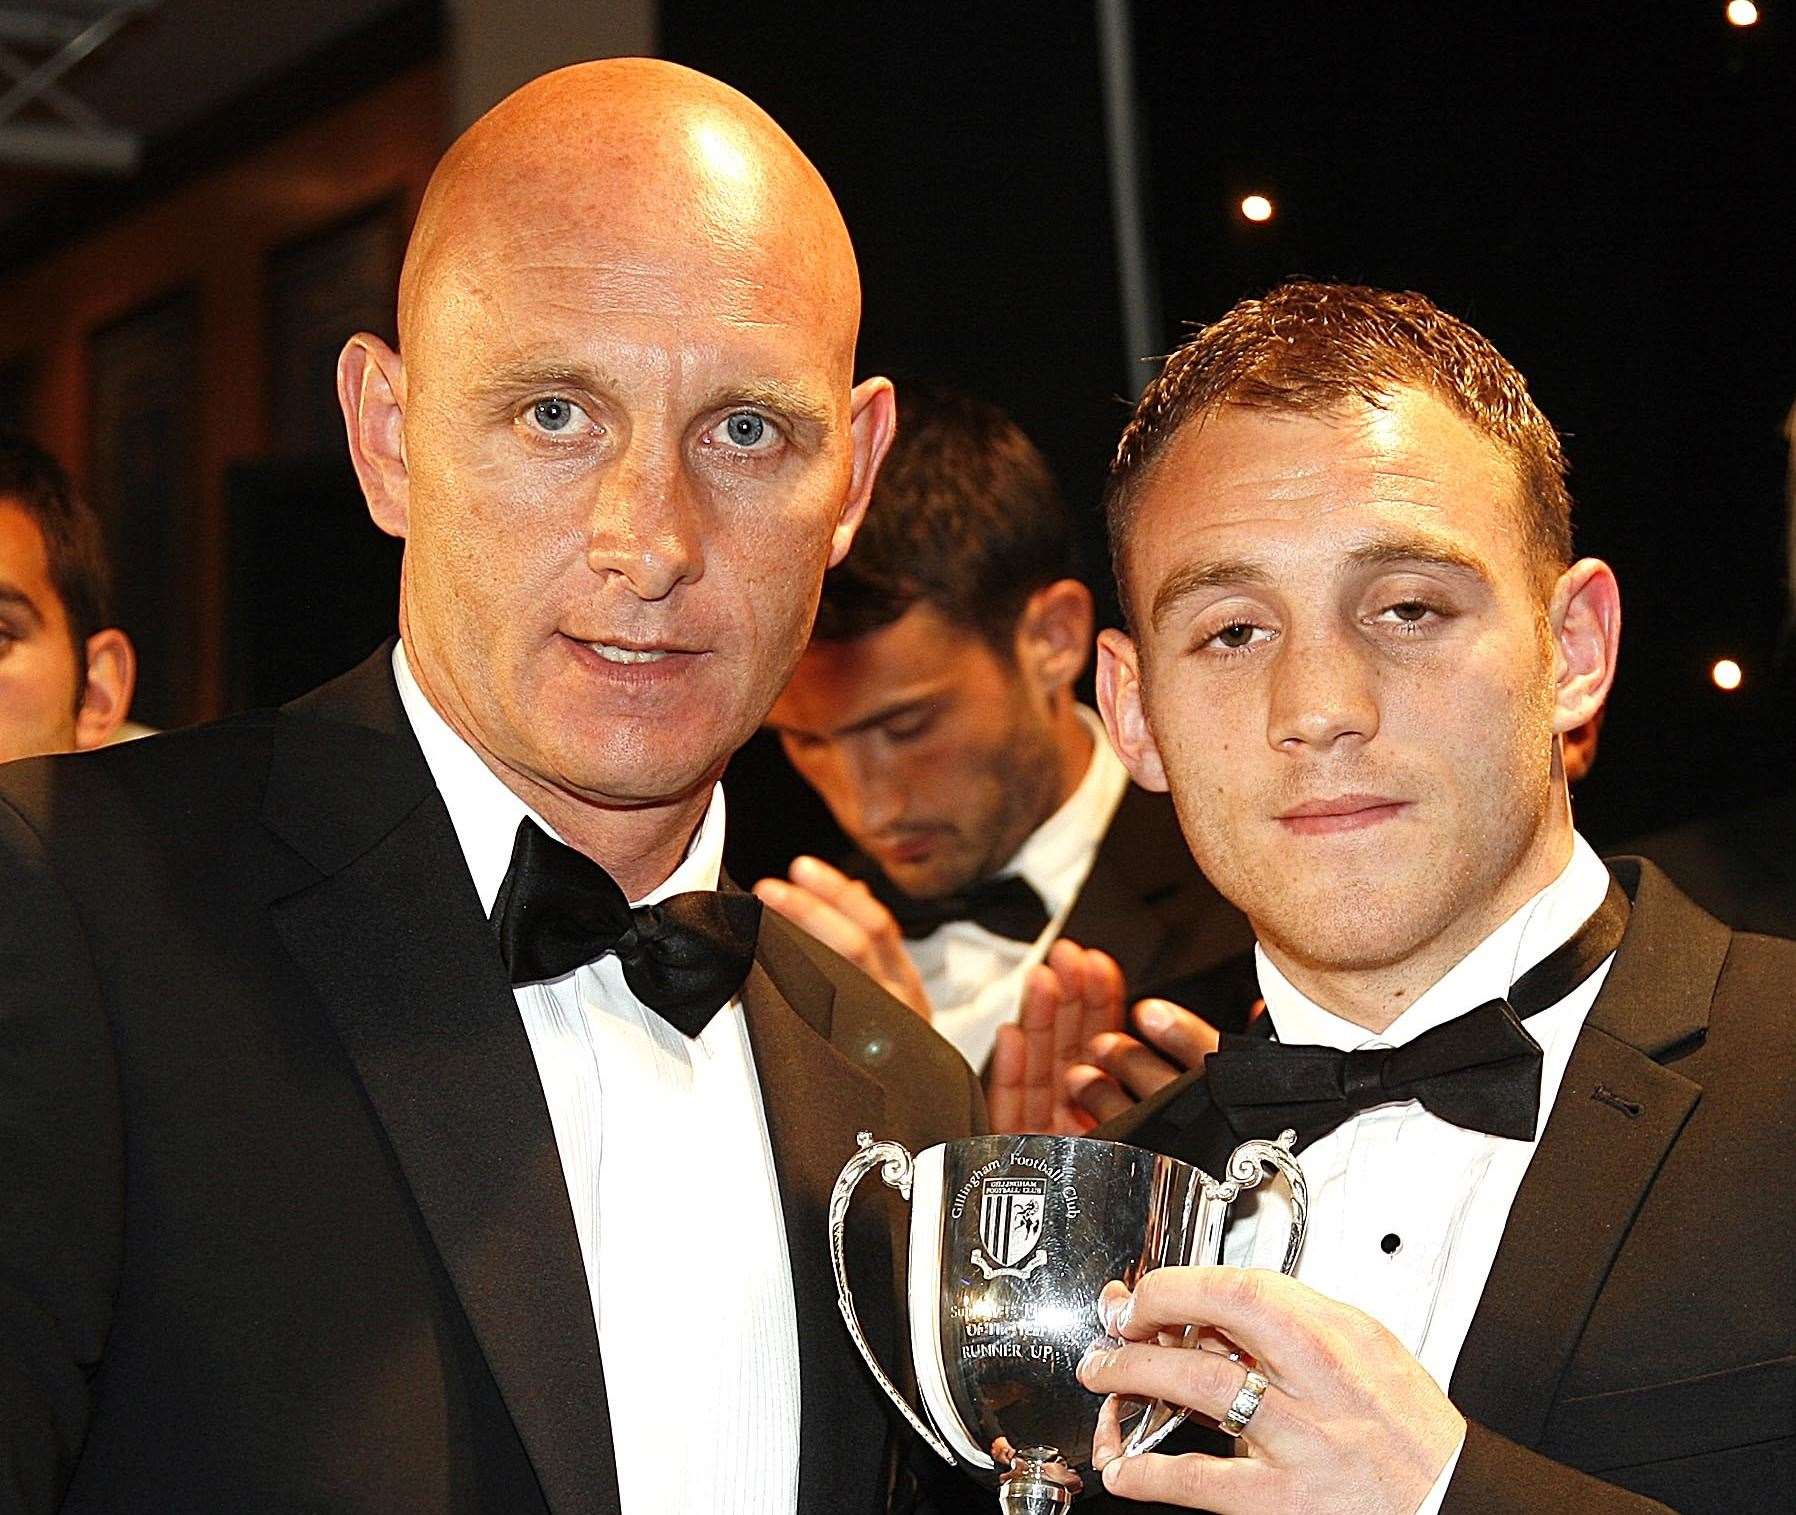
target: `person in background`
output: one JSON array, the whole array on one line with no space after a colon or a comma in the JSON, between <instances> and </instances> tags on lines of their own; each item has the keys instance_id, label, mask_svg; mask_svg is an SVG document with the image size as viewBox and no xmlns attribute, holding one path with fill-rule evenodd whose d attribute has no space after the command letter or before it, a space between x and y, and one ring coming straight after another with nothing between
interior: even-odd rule
<instances>
[{"instance_id":1,"label":"person in background","mask_svg":"<svg viewBox=\"0 0 1796 1515\"><path fill-rule=\"evenodd\" d=\"M1288 1208L1281 1185L1254 1190L1234 1216L1219 1268L1165 1268L1105 1292L1109 1329L1080 1369L1094 1393L1170 1397L1239 1437L1244 1458L1202 1449L1121 1459L1112 1433L1099 1449L1110 1494L1236 1515L1296 1512L1788 1511L1795 1488L1796 1048L1789 1035L1796 944L1734 932L1696 907L1647 861L1602 862L1573 828L1561 740L1602 707L1619 653L1620 593L1606 564L1573 557L1562 447L1519 375L1481 335L1418 295L1299 282L1242 304L1186 342L1147 389L1120 444L1106 498L1129 631L1103 634L1097 687L1107 729L1137 782L1171 791L1195 857L1254 924L1265 1016L1159 1094L1099 1130L1218 1171L1237 1142L1292 1130L1311 1192L1308 1237L1292 1278L1278 1274ZM1160 1333L1198 1322L1227 1338L1231 1351L1177 1349Z\"/></svg>"},{"instance_id":2,"label":"person in background","mask_svg":"<svg viewBox=\"0 0 1796 1515\"><path fill-rule=\"evenodd\" d=\"M856 258L832 195L793 141L753 103L720 83L663 61L615 58L532 81L470 127L432 174L403 264L396 349L366 332L350 338L337 371L349 447L374 523L403 542L398 639L334 682L286 706L85 756L35 758L0 774L0 1512L331 1511L338 1515L760 1515L885 1510L895 1476L890 1418L837 1312L826 1218L833 1183L866 1128L916 1148L981 1129L981 1089L954 1050L868 979L721 878L724 763L760 724L804 648L825 568L848 550L894 424L891 385L853 376L860 298ZM889 1343L900 1319L886 1217L874 1206L849 1219L844 1244L869 1332Z\"/></svg>"},{"instance_id":3,"label":"person in background","mask_svg":"<svg viewBox=\"0 0 1796 1515\"><path fill-rule=\"evenodd\" d=\"M951 390L905 385L898 436L877 481L867 519L849 557L827 575L813 640L768 717L796 771L818 791L858 851L838 867L809 856L755 887L762 900L880 980L981 1068L1001 1038L1018 1050L1017 1017L1031 974L1063 936L1108 955L1094 970L1137 994L1183 979L1182 998L1222 1023L1239 1026L1251 996L1247 926L1190 861L1168 798L1132 786L1095 716L1073 693L1093 646L1093 596L1077 576L1072 520L1048 465L1021 429L997 407ZM1201 978L1228 963L1242 970L1223 987Z\"/></svg>"},{"instance_id":4,"label":"person in background","mask_svg":"<svg viewBox=\"0 0 1796 1515\"><path fill-rule=\"evenodd\" d=\"M135 682L136 655L127 634L113 623L111 577L101 524L52 456L22 437L0 434L0 762L41 754L91 749L115 740L126 726Z\"/></svg>"}]
</instances>

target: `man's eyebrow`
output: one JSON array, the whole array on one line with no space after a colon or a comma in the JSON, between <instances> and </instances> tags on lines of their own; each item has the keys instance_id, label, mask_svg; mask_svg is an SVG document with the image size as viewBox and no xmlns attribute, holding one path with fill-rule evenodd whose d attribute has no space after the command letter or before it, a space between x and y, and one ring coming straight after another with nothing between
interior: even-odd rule
<instances>
[{"instance_id":1,"label":"man's eyebrow","mask_svg":"<svg viewBox=\"0 0 1796 1515\"><path fill-rule=\"evenodd\" d=\"M43 622L43 614L35 600L22 589L4 580L0 580L0 608L10 609L24 613L35 626L41 626Z\"/></svg>"},{"instance_id":2,"label":"man's eyebrow","mask_svg":"<svg viewBox=\"0 0 1796 1515\"><path fill-rule=\"evenodd\" d=\"M1159 585L1150 608L1150 620L1157 628L1174 605L1184 598L1207 589L1240 585L1267 586L1273 583L1273 576L1265 567L1245 559L1193 561L1173 572Z\"/></svg>"},{"instance_id":3,"label":"man's eyebrow","mask_svg":"<svg viewBox=\"0 0 1796 1515\"><path fill-rule=\"evenodd\" d=\"M1471 576L1487 582L1493 577L1487 565L1472 553L1432 536L1397 534L1380 536L1349 551L1348 562L1359 569L1407 566L1429 567ZM1150 609L1151 621L1157 628L1174 605L1183 598L1206 589L1240 586L1268 587L1275 582L1274 576L1263 566L1246 559L1195 561L1170 574L1156 593Z\"/></svg>"},{"instance_id":4,"label":"man's eyebrow","mask_svg":"<svg viewBox=\"0 0 1796 1515\"><path fill-rule=\"evenodd\" d=\"M820 428L828 428L832 419L830 407L820 398L803 387L775 379L764 379L727 387L719 392L713 402L713 407L742 405L769 410Z\"/></svg>"},{"instance_id":5,"label":"man's eyebrow","mask_svg":"<svg viewBox=\"0 0 1796 1515\"><path fill-rule=\"evenodd\" d=\"M837 738L858 733L913 713L932 703L938 696L934 693L925 693L896 700L850 722L824 733L827 738ZM799 731L770 720L767 724L777 733L814 738L815 733Z\"/></svg>"},{"instance_id":6,"label":"man's eyebrow","mask_svg":"<svg viewBox=\"0 0 1796 1515\"><path fill-rule=\"evenodd\" d=\"M602 389L607 387L607 377L596 370L577 363L549 362L530 359L515 359L491 364L479 380L480 388L491 391L521 390L543 386L559 386L588 389Z\"/></svg>"},{"instance_id":7,"label":"man's eyebrow","mask_svg":"<svg viewBox=\"0 0 1796 1515\"><path fill-rule=\"evenodd\" d=\"M1431 536L1399 535L1381 536L1354 549L1349 555L1349 561L1359 567L1395 567L1407 565L1430 567L1473 576L1488 581L1492 573L1483 560L1460 547Z\"/></svg>"}]
</instances>

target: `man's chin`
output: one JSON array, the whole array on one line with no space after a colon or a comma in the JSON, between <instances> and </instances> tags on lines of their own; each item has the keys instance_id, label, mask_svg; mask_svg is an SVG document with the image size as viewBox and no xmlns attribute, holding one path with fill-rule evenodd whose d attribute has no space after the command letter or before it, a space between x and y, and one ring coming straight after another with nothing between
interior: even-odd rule
<instances>
[{"instance_id":1,"label":"man's chin","mask_svg":"<svg viewBox=\"0 0 1796 1515\"><path fill-rule=\"evenodd\" d=\"M890 881L909 898L920 900L933 900L955 893L976 881L962 870L953 870L936 867L924 867L881 859L876 856L875 860Z\"/></svg>"},{"instance_id":2,"label":"man's chin","mask_svg":"<svg viewBox=\"0 0 1796 1515\"><path fill-rule=\"evenodd\" d=\"M676 804L699 794L706 794L730 756L730 749L715 741L704 742L695 735L690 744L665 741L618 741L614 731L609 739L584 743L561 738L532 767L534 780L573 799L606 807L635 808Z\"/></svg>"}]
</instances>

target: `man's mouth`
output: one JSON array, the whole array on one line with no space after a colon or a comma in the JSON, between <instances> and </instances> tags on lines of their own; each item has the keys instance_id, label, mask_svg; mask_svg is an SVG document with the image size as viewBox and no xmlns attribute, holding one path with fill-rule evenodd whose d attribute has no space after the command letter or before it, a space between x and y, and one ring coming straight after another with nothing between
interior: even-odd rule
<instances>
[{"instance_id":1,"label":"man's mouth","mask_svg":"<svg viewBox=\"0 0 1796 1515\"><path fill-rule=\"evenodd\" d=\"M870 853L891 863L912 864L922 861L934 851L940 842L942 833L936 829L924 832L908 834L883 840L866 848Z\"/></svg>"},{"instance_id":2,"label":"man's mouth","mask_svg":"<svg viewBox=\"0 0 1796 1515\"><path fill-rule=\"evenodd\" d=\"M654 665L691 659L699 655L699 649L662 642L614 637L589 638L562 632L563 638L605 664L621 669L646 669Z\"/></svg>"},{"instance_id":3,"label":"man's mouth","mask_svg":"<svg viewBox=\"0 0 1796 1515\"><path fill-rule=\"evenodd\" d=\"M588 641L581 643L607 662L622 664L642 664L661 661L672 655L672 649L662 648L638 648L603 642Z\"/></svg>"},{"instance_id":4,"label":"man's mouth","mask_svg":"<svg viewBox=\"0 0 1796 1515\"><path fill-rule=\"evenodd\" d=\"M1322 835L1374 826L1394 817L1408 806L1409 802L1384 796L1365 794L1347 794L1307 801L1279 813L1275 818L1289 830L1302 835Z\"/></svg>"}]
</instances>

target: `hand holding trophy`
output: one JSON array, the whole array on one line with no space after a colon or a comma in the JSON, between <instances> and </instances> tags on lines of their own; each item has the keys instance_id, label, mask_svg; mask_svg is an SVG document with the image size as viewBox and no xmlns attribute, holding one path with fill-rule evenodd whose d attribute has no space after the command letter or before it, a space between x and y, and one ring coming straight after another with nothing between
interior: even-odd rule
<instances>
[{"instance_id":1,"label":"hand holding trophy","mask_svg":"<svg viewBox=\"0 0 1796 1515\"><path fill-rule=\"evenodd\" d=\"M1004 1515L1039 1515L1066 1509L1092 1481L1092 1449L1104 1397L1084 1388L1076 1370L1089 1345L1105 1337L1098 1296L1111 1279L1130 1285L1157 1266L1218 1263L1230 1204L1275 1168L1291 1186L1291 1230L1280 1271L1293 1269L1303 1238L1308 1193L1285 1132L1276 1142L1248 1141L1234 1150L1221 1181L1184 1162L1118 1143L1076 1137L987 1136L933 1146L917 1154L866 1134L836 1183L829 1214L832 1257L844 1321L879 1383L918 1433L940 1456L996 1488ZM849 1202L861 1179L874 1168L911 1203L908 1306L912 1352L924 1416L907 1404L873 1356L859 1326L845 1269L844 1233ZM1186 1410L1161 1402L1121 1401L1114 1407L1125 1457L1151 1449L1186 1418Z\"/></svg>"}]
</instances>

